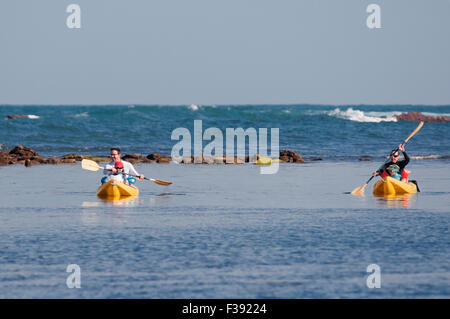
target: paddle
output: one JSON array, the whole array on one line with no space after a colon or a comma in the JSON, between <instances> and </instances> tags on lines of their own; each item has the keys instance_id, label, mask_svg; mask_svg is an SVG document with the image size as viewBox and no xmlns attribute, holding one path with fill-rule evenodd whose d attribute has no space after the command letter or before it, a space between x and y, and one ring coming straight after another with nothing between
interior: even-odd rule
<instances>
[{"instance_id":1,"label":"paddle","mask_svg":"<svg viewBox=\"0 0 450 319\"><path fill-rule=\"evenodd\" d=\"M88 170L93 171L104 170L104 167L99 166L99 164L94 161L86 159L82 159L81 164L82 168ZM151 178L148 178L144 177L144 179L151 181L159 185L164 186L168 186L172 184L172 182L169 182ZM127 174L129 175L138 178L139 176Z\"/></svg>"},{"instance_id":2,"label":"paddle","mask_svg":"<svg viewBox=\"0 0 450 319\"><path fill-rule=\"evenodd\" d=\"M369 179L363 186L355 188L351 193L353 195L364 195L364 191L369 182L376 176L371 176ZM407 139L406 138L402 144L404 146L422 127L424 123L424 122L421 121L416 129L409 135ZM398 147L390 154L397 152L399 150ZM379 167L381 168L384 164L383 165Z\"/></svg>"}]
</instances>

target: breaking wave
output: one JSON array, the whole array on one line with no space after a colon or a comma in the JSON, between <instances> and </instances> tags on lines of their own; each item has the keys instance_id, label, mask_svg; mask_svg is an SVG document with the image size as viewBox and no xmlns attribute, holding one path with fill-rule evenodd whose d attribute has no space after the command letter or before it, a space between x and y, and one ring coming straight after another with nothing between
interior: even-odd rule
<instances>
[{"instance_id":1,"label":"breaking wave","mask_svg":"<svg viewBox=\"0 0 450 319\"><path fill-rule=\"evenodd\" d=\"M197 111L199 108L197 105L193 104L191 104L188 108L193 111Z\"/></svg>"},{"instance_id":2,"label":"breaking wave","mask_svg":"<svg viewBox=\"0 0 450 319\"><path fill-rule=\"evenodd\" d=\"M334 110L327 112L328 115L334 117L357 122L367 122L371 123L388 122L396 122L397 120L395 116L401 114L401 112L369 112L365 113L365 112L358 110L354 110L353 108L349 108L344 111L338 108L334 109Z\"/></svg>"},{"instance_id":3,"label":"breaking wave","mask_svg":"<svg viewBox=\"0 0 450 319\"><path fill-rule=\"evenodd\" d=\"M450 157L450 155L420 155L418 156L410 156L411 159L416 160L427 160L444 159L449 159Z\"/></svg>"}]
</instances>

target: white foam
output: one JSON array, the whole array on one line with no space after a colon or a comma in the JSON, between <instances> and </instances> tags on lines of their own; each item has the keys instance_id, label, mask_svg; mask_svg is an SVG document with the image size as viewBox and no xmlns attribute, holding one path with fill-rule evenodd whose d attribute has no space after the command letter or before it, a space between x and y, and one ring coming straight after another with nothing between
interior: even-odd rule
<instances>
[{"instance_id":1,"label":"white foam","mask_svg":"<svg viewBox=\"0 0 450 319\"><path fill-rule=\"evenodd\" d=\"M40 116L29 114L31 115L27 115L28 118L33 119L39 119L40 117Z\"/></svg>"},{"instance_id":2,"label":"white foam","mask_svg":"<svg viewBox=\"0 0 450 319\"><path fill-rule=\"evenodd\" d=\"M423 115L436 117L439 116L450 116L450 113L435 113L425 112L421 112Z\"/></svg>"},{"instance_id":3,"label":"white foam","mask_svg":"<svg viewBox=\"0 0 450 319\"><path fill-rule=\"evenodd\" d=\"M191 104L188 108L193 111L197 111L199 108L197 105L193 104Z\"/></svg>"},{"instance_id":4,"label":"white foam","mask_svg":"<svg viewBox=\"0 0 450 319\"><path fill-rule=\"evenodd\" d=\"M338 108L332 111L327 112L328 115L339 118L359 122L368 122L372 123L387 122L396 122L397 120L394 115L401 114L397 112L368 112L367 114L359 110L355 110L350 107L347 110L343 111Z\"/></svg>"},{"instance_id":5,"label":"white foam","mask_svg":"<svg viewBox=\"0 0 450 319\"><path fill-rule=\"evenodd\" d=\"M82 112L84 113L76 114L75 117L88 117L89 116L87 112Z\"/></svg>"},{"instance_id":6,"label":"white foam","mask_svg":"<svg viewBox=\"0 0 450 319\"><path fill-rule=\"evenodd\" d=\"M410 156L411 159L416 160L424 160L441 159L446 159L450 158L450 155L419 155L417 156Z\"/></svg>"}]
</instances>

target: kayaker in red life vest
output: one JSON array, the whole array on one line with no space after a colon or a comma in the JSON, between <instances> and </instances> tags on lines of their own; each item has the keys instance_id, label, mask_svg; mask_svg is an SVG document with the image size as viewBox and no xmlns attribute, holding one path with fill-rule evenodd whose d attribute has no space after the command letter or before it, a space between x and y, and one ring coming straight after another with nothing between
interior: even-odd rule
<instances>
[{"instance_id":1,"label":"kayaker in red life vest","mask_svg":"<svg viewBox=\"0 0 450 319\"><path fill-rule=\"evenodd\" d=\"M406 153L403 145L401 143L397 150L392 150L390 157L391 157L389 162L384 164L379 170L373 172L373 176L381 175L381 177L390 176L399 180L403 182L407 182L410 171L405 170L405 166L409 163L410 158ZM404 154L404 159L400 161L399 160L400 155L398 149Z\"/></svg>"},{"instance_id":2,"label":"kayaker in red life vest","mask_svg":"<svg viewBox=\"0 0 450 319\"><path fill-rule=\"evenodd\" d=\"M116 161L117 162L121 162L123 165L123 172L127 175L131 173L133 175L140 176L138 177L141 181L145 177L143 174L139 174L135 169L133 165L129 162L122 160L121 159L122 154L119 148L111 148L111 153L110 153L112 160L112 161L105 165L105 167L104 174L107 175L111 173L115 174L119 172L118 171L115 166Z\"/></svg>"}]
</instances>

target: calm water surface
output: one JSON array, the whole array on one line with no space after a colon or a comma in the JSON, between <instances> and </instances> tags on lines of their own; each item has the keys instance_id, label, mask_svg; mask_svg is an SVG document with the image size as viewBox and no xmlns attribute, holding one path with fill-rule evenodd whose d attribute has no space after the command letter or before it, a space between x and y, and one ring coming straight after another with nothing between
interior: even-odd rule
<instances>
[{"instance_id":1,"label":"calm water surface","mask_svg":"<svg viewBox=\"0 0 450 319\"><path fill-rule=\"evenodd\" d=\"M166 188L147 181L139 182L140 196L134 201L104 202L94 195L100 179L99 173L84 171L77 165L22 167L2 167L0 215L0 298L361 298L450 297L450 239L449 235L450 209L450 185L448 161L413 161L409 166L423 193L396 200L375 199L371 193L373 183L368 186L365 197L355 197L344 193L364 183L379 163L318 162L302 165L284 164L276 175L260 175L258 167L251 165L137 165L138 170L150 177L173 181L173 185ZM381 267L382 289L368 289L366 285L366 267L374 262ZM81 289L69 289L66 285L68 264L78 264L81 269Z\"/></svg>"}]
</instances>

